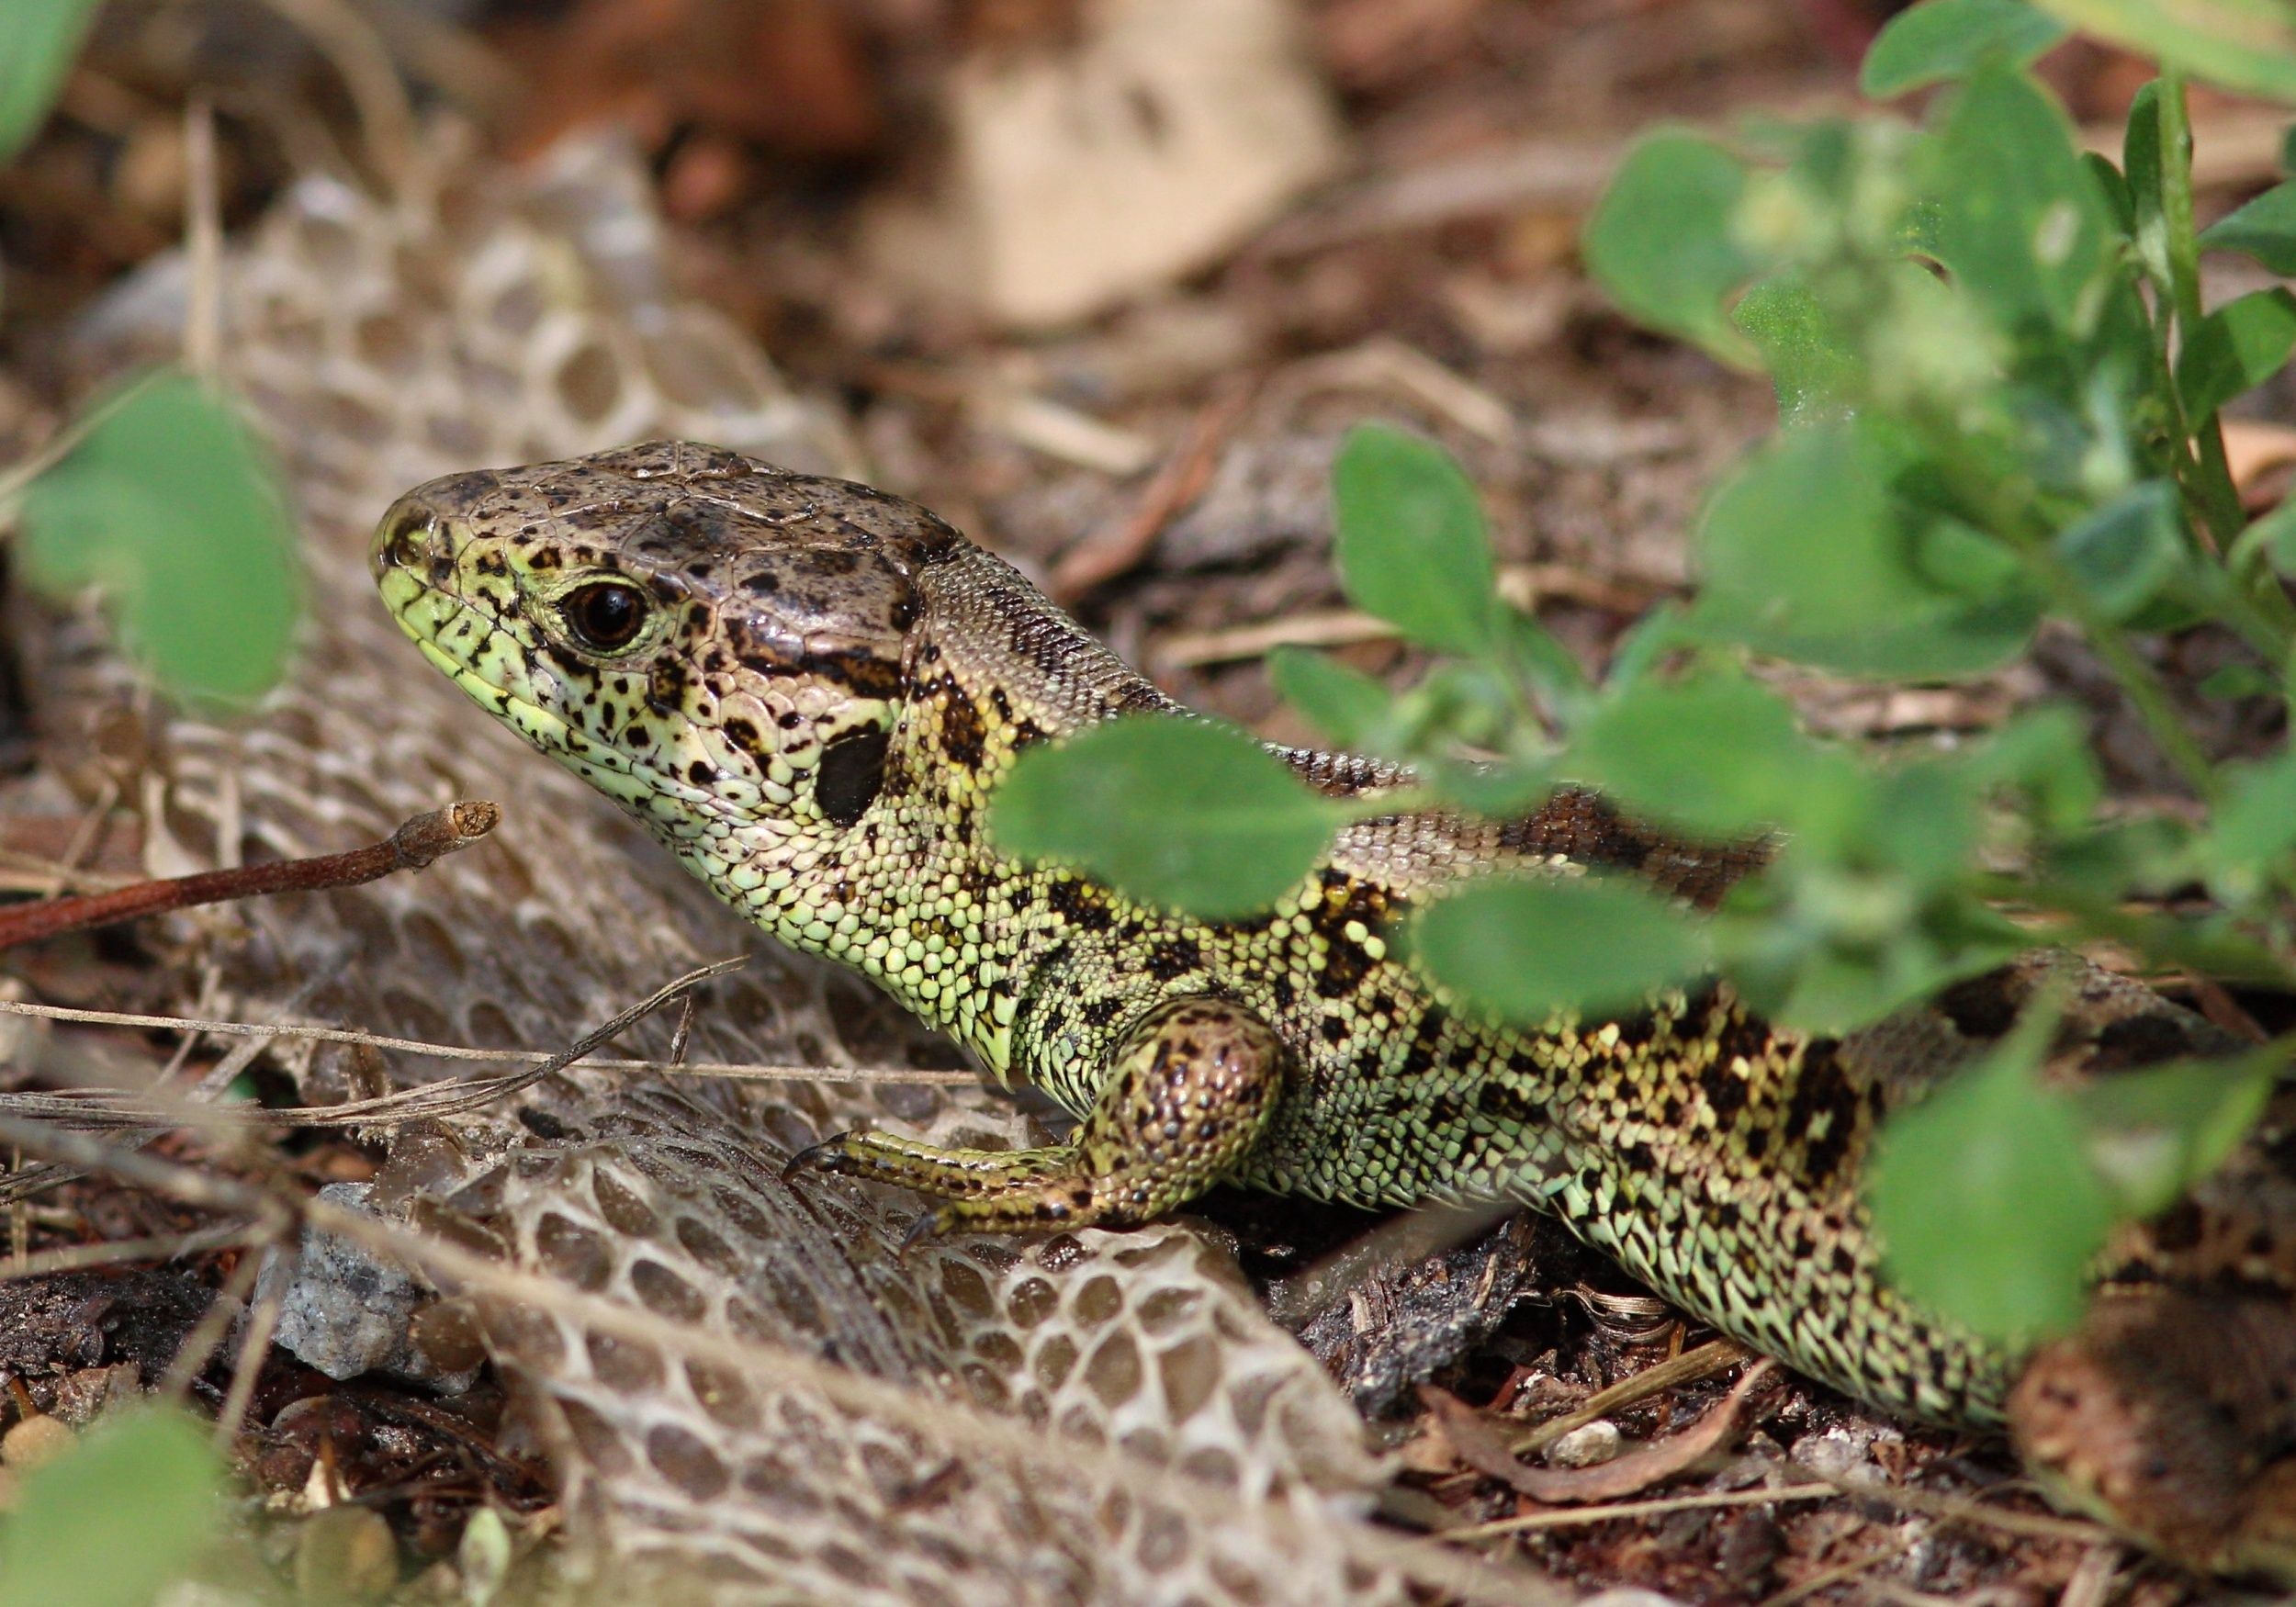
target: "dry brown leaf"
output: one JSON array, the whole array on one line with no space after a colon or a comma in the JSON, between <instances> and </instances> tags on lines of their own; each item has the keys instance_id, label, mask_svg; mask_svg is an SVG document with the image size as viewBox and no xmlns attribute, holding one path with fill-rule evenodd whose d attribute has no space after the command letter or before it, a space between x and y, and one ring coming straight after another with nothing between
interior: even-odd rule
<instances>
[{"instance_id":1,"label":"dry brown leaf","mask_svg":"<svg viewBox=\"0 0 2296 1607\"><path fill-rule=\"evenodd\" d=\"M1632 1495L1679 1474L1718 1447L1734 1431L1741 1406L1752 1389L1775 1365L1765 1358L1750 1366L1727 1397L1690 1428L1597 1466L1581 1469L1541 1469L1518 1462L1492 1421L1442 1390L1423 1386L1420 1392L1463 1463L1541 1502L1564 1504L1611 1500Z\"/></svg>"}]
</instances>

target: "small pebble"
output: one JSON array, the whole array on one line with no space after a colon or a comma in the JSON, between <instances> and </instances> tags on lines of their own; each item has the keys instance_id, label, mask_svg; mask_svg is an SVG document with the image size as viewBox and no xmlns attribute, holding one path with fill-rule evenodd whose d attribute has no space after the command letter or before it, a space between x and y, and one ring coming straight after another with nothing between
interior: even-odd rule
<instances>
[{"instance_id":1,"label":"small pebble","mask_svg":"<svg viewBox=\"0 0 2296 1607\"><path fill-rule=\"evenodd\" d=\"M17 1470L30 1470L53 1459L74 1444L76 1436L71 1428L53 1416L39 1415L18 1422L0 1436L0 1462Z\"/></svg>"},{"instance_id":2,"label":"small pebble","mask_svg":"<svg viewBox=\"0 0 2296 1607\"><path fill-rule=\"evenodd\" d=\"M1546 1458L1551 1467L1565 1468L1586 1467L1608 1462L1618 1455L1622 1442L1621 1431L1608 1420L1599 1419L1564 1434L1548 1448Z\"/></svg>"}]
</instances>

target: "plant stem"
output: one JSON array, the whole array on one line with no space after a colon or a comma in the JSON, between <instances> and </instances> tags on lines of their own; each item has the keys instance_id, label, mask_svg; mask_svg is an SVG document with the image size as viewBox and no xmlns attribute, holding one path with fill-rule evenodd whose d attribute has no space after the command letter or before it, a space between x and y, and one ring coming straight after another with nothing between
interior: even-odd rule
<instances>
[{"instance_id":1,"label":"plant stem","mask_svg":"<svg viewBox=\"0 0 2296 1607\"><path fill-rule=\"evenodd\" d=\"M1981 466L1968 462L1959 448L1959 437L1950 425L1932 425L1923 433L1955 497L1964 501L1981 527L1989 529L2019 556L2044 591L2052 607L2076 625L2128 697L2155 744L2201 800L2212 801L2218 789L2215 770L2170 702L2166 687L2135 650L2126 632L2099 609L2051 545L2051 533L2029 506L2003 494Z\"/></svg>"},{"instance_id":2,"label":"plant stem","mask_svg":"<svg viewBox=\"0 0 2296 1607\"><path fill-rule=\"evenodd\" d=\"M2023 905L2061 916L2074 923L2081 936L2121 944L2152 961L2172 964L2216 979L2285 988L2293 980L2289 963L2262 944L2196 931L2184 921L2127 910L2112 900L2060 883L2028 882L2005 873L1980 873L1974 879L1976 891L1987 900Z\"/></svg>"},{"instance_id":3,"label":"plant stem","mask_svg":"<svg viewBox=\"0 0 2296 1607\"><path fill-rule=\"evenodd\" d=\"M2161 150L2161 204L2178 342L2189 343L2202 319L2198 273L2198 249L2191 168L2191 138L2184 75L2178 69L2165 66L2156 100ZM2193 489L2220 555L2234 541L2245 523L2215 411L2185 420L2198 452L2198 483Z\"/></svg>"},{"instance_id":4,"label":"plant stem","mask_svg":"<svg viewBox=\"0 0 2296 1607\"><path fill-rule=\"evenodd\" d=\"M2074 623L2121 686L2158 747L2200 799L2213 802L2219 781L2211 761L2192 736L2155 671L2136 652L2127 634L2103 613L2050 546L2043 544L2020 544L2019 551L2049 594L2054 606Z\"/></svg>"}]
</instances>

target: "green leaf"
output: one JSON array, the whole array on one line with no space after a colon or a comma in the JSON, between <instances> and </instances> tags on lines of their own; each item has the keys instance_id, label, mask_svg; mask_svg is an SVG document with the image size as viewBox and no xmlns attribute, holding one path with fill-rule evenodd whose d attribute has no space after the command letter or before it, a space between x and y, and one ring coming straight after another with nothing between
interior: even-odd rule
<instances>
[{"instance_id":1,"label":"green leaf","mask_svg":"<svg viewBox=\"0 0 2296 1607\"><path fill-rule=\"evenodd\" d=\"M1367 424L1349 431L1334 463L1333 483L1336 522L1336 556L1344 589L1356 606L1396 626L1407 637L1436 651L1473 656L1492 644L1495 601L1493 561L1475 489L1453 458L1431 441L1390 428Z\"/></svg>"},{"instance_id":2,"label":"green leaf","mask_svg":"<svg viewBox=\"0 0 2296 1607\"><path fill-rule=\"evenodd\" d=\"M9 0L0 10L0 163L10 160L30 140L46 118L98 9L97 0Z\"/></svg>"},{"instance_id":3,"label":"green leaf","mask_svg":"<svg viewBox=\"0 0 2296 1607\"><path fill-rule=\"evenodd\" d=\"M2296 499L2285 499L2252 522L2235 540L2225 560L2232 576L2252 584L2259 566L2266 566L2284 579L2296 579Z\"/></svg>"},{"instance_id":4,"label":"green leaf","mask_svg":"<svg viewBox=\"0 0 2296 1607\"><path fill-rule=\"evenodd\" d=\"M2165 297L2172 283L2163 197L2165 168L2161 145L2158 80L2141 85L2132 99L2125 125L2122 164L2133 212L2133 239L2146 275Z\"/></svg>"},{"instance_id":5,"label":"green leaf","mask_svg":"<svg viewBox=\"0 0 2296 1607\"><path fill-rule=\"evenodd\" d=\"M2114 220L2122 233L2133 239L2136 229L2134 204L2128 180L2110 158L2098 152L2085 151L2080 154L2084 168L2104 194Z\"/></svg>"},{"instance_id":6,"label":"green leaf","mask_svg":"<svg viewBox=\"0 0 2296 1607\"><path fill-rule=\"evenodd\" d=\"M267 458L225 401L186 375L164 371L128 388L97 410L81 444L24 491L21 549L29 583L53 597L97 585L129 648L171 693L195 702L236 705L254 700L276 682L287 662L301 603L293 535Z\"/></svg>"},{"instance_id":7,"label":"green leaf","mask_svg":"<svg viewBox=\"0 0 2296 1607\"><path fill-rule=\"evenodd\" d=\"M220 1517L222 1467L206 1432L178 1411L146 1407L106 1421L60 1456L28 1474L0 1533L0 1607L148 1607L163 1586L181 1576L212 1542Z\"/></svg>"},{"instance_id":8,"label":"green leaf","mask_svg":"<svg viewBox=\"0 0 2296 1607\"><path fill-rule=\"evenodd\" d=\"M1839 417L1861 387L1863 365L1846 338L1799 276L1786 274L1756 283L1740 299L1730 315L1734 325L1752 342L1773 381L1782 423L1788 426Z\"/></svg>"},{"instance_id":9,"label":"green leaf","mask_svg":"<svg viewBox=\"0 0 2296 1607\"><path fill-rule=\"evenodd\" d=\"M2085 829L2103 799L2104 787L2084 716L2066 705L2051 704L2022 711L1976 746L1964 761L1974 782L1981 788L2011 786L2030 800L2043 829L2055 836Z\"/></svg>"},{"instance_id":10,"label":"green leaf","mask_svg":"<svg viewBox=\"0 0 2296 1607\"><path fill-rule=\"evenodd\" d=\"M2212 1173L2245 1138L2261 1115L2286 1059L2282 1051L2268 1047L2230 1061L2182 1062L2103 1074L2075 1096L2075 1111L2086 1129L2090 1161L2117 1198L2120 1215L2142 1219L2168 1208L2191 1186Z\"/></svg>"},{"instance_id":11,"label":"green leaf","mask_svg":"<svg viewBox=\"0 0 2296 1607\"><path fill-rule=\"evenodd\" d=\"M1498 617L1500 651L1511 670L1542 700L1545 707L1563 725L1576 721L1593 693L1584 669L1574 655L1534 614L1503 604Z\"/></svg>"},{"instance_id":12,"label":"green leaf","mask_svg":"<svg viewBox=\"0 0 2296 1607\"><path fill-rule=\"evenodd\" d=\"M1654 989L1689 979L1705 965L1705 947L1694 919L1637 884L1617 880L1558 879L1497 879L1473 882L1425 906L1412 925L1411 951L1430 974L1468 999L1510 1019L1536 1022L1560 1009L1596 1013L1634 1008Z\"/></svg>"},{"instance_id":13,"label":"green leaf","mask_svg":"<svg viewBox=\"0 0 2296 1607\"><path fill-rule=\"evenodd\" d=\"M2202 319L2185 342L2176 365L2176 381L2188 417L2196 423L2278 373L2296 346L2296 297L2284 288L2276 287L2242 296Z\"/></svg>"},{"instance_id":14,"label":"green leaf","mask_svg":"<svg viewBox=\"0 0 2296 1607\"><path fill-rule=\"evenodd\" d=\"M2108 200L2080 162L2071 123L2056 102L2031 77L1995 62L1977 68L1953 103L1940 137L1939 171L1947 177L1938 199L1935 243L1940 258L2005 332L2028 335L2036 321L2067 334L2081 334L2102 303L2092 292L2110 263L2113 220Z\"/></svg>"},{"instance_id":15,"label":"green leaf","mask_svg":"<svg viewBox=\"0 0 2296 1607\"><path fill-rule=\"evenodd\" d=\"M1305 787L1281 759L1243 733L1208 721L1151 714L1096 725L1055 747L1026 748L991 800L988 828L999 852L1061 863L1107 882L1128 897L1214 919L1237 917L1268 908L1309 876L1345 815L1336 805Z\"/></svg>"},{"instance_id":16,"label":"green leaf","mask_svg":"<svg viewBox=\"0 0 2296 1607\"><path fill-rule=\"evenodd\" d=\"M1978 672L2004 662L2021 649L2038 617L2038 601L2011 573L2013 562L1988 540L1940 521L1919 523L1890 496L1893 461L1860 420L1846 424L1815 425L1779 437L1756 453L1713 497L1696 538L1705 584L1690 618L1702 634L1840 673L1883 678L1939 679Z\"/></svg>"},{"instance_id":17,"label":"green leaf","mask_svg":"<svg viewBox=\"0 0 2296 1607\"><path fill-rule=\"evenodd\" d=\"M1383 682L1351 669L1325 653L1285 644L1269 654L1269 674L1278 695L1330 741L1345 748L1369 746L1392 713L1393 699Z\"/></svg>"},{"instance_id":18,"label":"green leaf","mask_svg":"<svg viewBox=\"0 0 2296 1607\"><path fill-rule=\"evenodd\" d=\"M2190 829L2181 824L2156 816L2099 825L2046 841L2037 871L2044 881L2113 902L2148 891L2160 892L2191 881Z\"/></svg>"},{"instance_id":19,"label":"green leaf","mask_svg":"<svg viewBox=\"0 0 2296 1607\"><path fill-rule=\"evenodd\" d=\"M1616 797L1630 812L1666 821L1691 834L1725 839L1793 821L1833 787L1854 781L1854 765L1840 751L1821 747L1800 734L1790 707L1775 693L1740 674L1716 672L1673 683L1644 677L1604 700L1574 735L1564 769Z\"/></svg>"},{"instance_id":20,"label":"green leaf","mask_svg":"<svg viewBox=\"0 0 2296 1607\"><path fill-rule=\"evenodd\" d=\"M2234 91L2285 101L2296 101L2296 12L2280 0L2035 0L2043 8L2078 29Z\"/></svg>"},{"instance_id":21,"label":"green leaf","mask_svg":"<svg viewBox=\"0 0 2296 1607\"><path fill-rule=\"evenodd\" d=\"M2196 689L2202 697L2229 701L2245 698L2279 695L2279 682L2260 666L2245 662L2235 662L2221 666L2201 679Z\"/></svg>"},{"instance_id":22,"label":"green leaf","mask_svg":"<svg viewBox=\"0 0 2296 1607\"><path fill-rule=\"evenodd\" d=\"M2060 533L2054 541L2059 557L2102 612L2115 622L2127 621L2145 607L2185 563L2187 547L2180 523L2178 493L2173 482L2154 479L2135 486L2110 503Z\"/></svg>"},{"instance_id":23,"label":"green leaf","mask_svg":"<svg viewBox=\"0 0 2296 1607\"><path fill-rule=\"evenodd\" d=\"M2056 1012L2029 1010L2005 1041L1917 1104L1892 1116L1880 1133L1864 1190L1888 1274L1906 1296L1998 1343L2021 1344L2073 1326L2083 1311L2088 1270L2115 1220L2114 1200L2089 1162L2087 1132L2067 1099L2043 1088L2037 1068Z\"/></svg>"},{"instance_id":24,"label":"green leaf","mask_svg":"<svg viewBox=\"0 0 2296 1607\"><path fill-rule=\"evenodd\" d=\"M1614 691L1621 692L1654 672L1671 651L1685 643L1683 609L1671 600L1659 602L1622 634L1615 645L1605 677L1606 685Z\"/></svg>"},{"instance_id":25,"label":"green leaf","mask_svg":"<svg viewBox=\"0 0 2296 1607\"><path fill-rule=\"evenodd\" d=\"M2277 275L2296 277L2296 180L2285 181L2266 191L2200 232L2197 241L2201 249L2239 252L2249 255Z\"/></svg>"},{"instance_id":26,"label":"green leaf","mask_svg":"<svg viewBox=\"0 0 2296 1607\"><path fill-rule=\"evenodd\" d=\"M1754 270L1735 232L1734 219L1748 177L1738 159L1704 137L1671 129L1646 135L1626 153L1586 226L1581 247L1589 274L1628 314L1650 327L1691 340L1728 363L1750 366L1754 353L1725 317L1724 301Z\"/></svg>"},{"instance_id":27,"label":"green leaf","mask_svg":"<svg viewBox=\"0 0 2296 1607\"><path fill-rule=\"evenodd\" d=\"M2296 749L2287 749L2263 761L2228 766L2221 772L2222 797L2212 812L2207 831L2193 842L2193 851L2219 896L2233 904L2244 903L2272 882L2276 872L2285 874L2296 851Z\"/></svg>"},{"instance_id":28,"label":"green leaf","mask_svg":"<svg viewBox=\"0 0 2296 1607\"><path fill-rule=\"evenodd\" d=\"M1860 89L1871 98L1886 99L1929 84L1963 77L1988 56L2000 56L2021 67L2058 43L2069 31L2065 25L2020 0L1927 0L1892 17L1870 47L1860 73Z\"/></svg>"}]
</instances>

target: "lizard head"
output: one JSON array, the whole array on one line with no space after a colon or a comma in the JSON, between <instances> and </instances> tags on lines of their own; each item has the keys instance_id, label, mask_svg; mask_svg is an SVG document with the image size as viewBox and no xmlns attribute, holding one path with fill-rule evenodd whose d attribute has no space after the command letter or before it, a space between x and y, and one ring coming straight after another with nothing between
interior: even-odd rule
<instances>
[{"instance_id":1,"label":"lizard head","mask_svg":"<svg viewBox=\"0 0 2296 1607\"><path fill-rule=\"evenodd\" d=\"M770 838L812 840L853 826L876 796L922 607L917 574L963 545L954 530L926 510L861 485L789 473L718 448L658 442L569 461L447 476L410 491L384 515L370 549L374 573L389 612L432 662L531 742L636 814L715 882L754 858L760 832Z\"/></svg>"}]
</instances>

